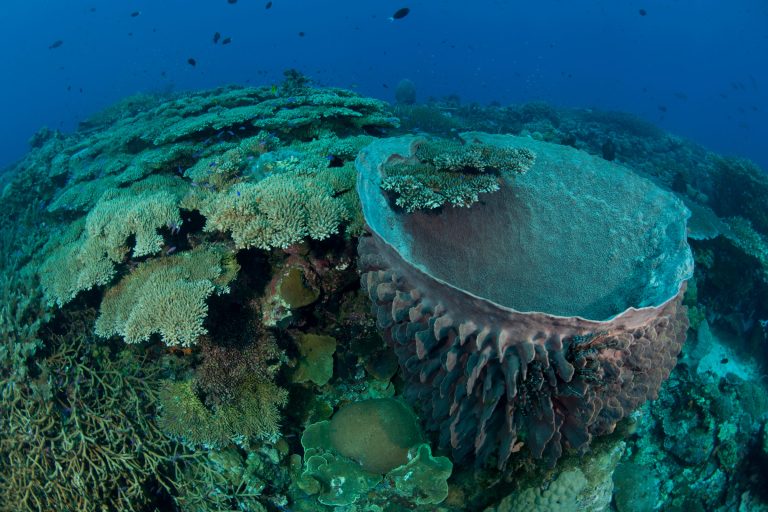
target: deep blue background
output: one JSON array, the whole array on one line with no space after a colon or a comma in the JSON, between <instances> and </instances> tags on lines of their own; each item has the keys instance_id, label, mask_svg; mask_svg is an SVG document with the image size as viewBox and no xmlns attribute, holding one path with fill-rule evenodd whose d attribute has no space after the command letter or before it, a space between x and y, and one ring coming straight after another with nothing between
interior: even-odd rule
<instances>
[{"instance_id":1,"label":"deep blue background","mask_svg":"<svg viewBox=\"0 0 768 512\"><path fill-rule=\"evenodd\" d=\"M42 126L71 130L85 117L119 99L136 92L202 88L231 83L271 84L280 81L283 68L295 67L323 84L353 88L363 94L391 100L398 80L407 76L416 83L420 99L456 93L468 101L518 103L541 98L558 105L622 110L636 113L675 133L694 139L714 150L751 158L768 170L768 2L764 0L538 0L534 1L382 0L307 1L273 0L273 8L265 10L266 0L240 0L233 5L224 0L3 0L0 12L0 116L0 169L25 153L29 136ZM412 8L408 17L392 22L387 17L403 5ZM211 44L215 31L233 39L229 46ZM60 38L64 45L53 50L47 47ZM197 59L197 67L186 64L189 57Z\"/></svg>"}]
</instances>

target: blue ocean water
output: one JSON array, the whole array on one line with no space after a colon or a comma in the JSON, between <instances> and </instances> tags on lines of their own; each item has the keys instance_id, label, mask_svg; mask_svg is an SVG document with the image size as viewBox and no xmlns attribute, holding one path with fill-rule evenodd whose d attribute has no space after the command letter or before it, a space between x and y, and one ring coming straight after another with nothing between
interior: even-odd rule
<instances>
[{"instance_id":1,"label":"blue ocean water","mask_svg":"<svg viewBox=\"0 0 768 512\"><path fill-rule=\"evenodd\" d=\"M297 68L320 84L351 88L364 95L392 100L395 85L405 76L415 82L420 100L457 93L464 101L518 103L541 99L557 105L629 111L718 152L749 158L768 169L768 122L768 4L761 0L736 0L725 4L717 0L557 1L353 1L274 1L268 10L265 1L183 0L111 2L81 1L5 0L0 18L0 57L4 70L0 91L0 110L5 118L0 129L0 167L10 164L26 151L26 141L40 126L71 131L86 117L125 96L139 92L197 89L232 83L267 84L279 82L283 69ZM400 7L411 8L408 16L391 22L388 18ZM231 45L212 44L214 32L231 39Z\"/></svg>"}]
</instances>

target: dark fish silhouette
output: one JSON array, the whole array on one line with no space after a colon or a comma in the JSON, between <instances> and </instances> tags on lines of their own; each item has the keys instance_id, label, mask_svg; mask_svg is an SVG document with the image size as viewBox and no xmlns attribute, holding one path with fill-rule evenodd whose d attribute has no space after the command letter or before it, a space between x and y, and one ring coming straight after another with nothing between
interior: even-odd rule
<instances>
[{"instance_id":1,"label":"dark fish silhouette","mask_svg":"<svg viewBox=\"0 0 768 512\"><path fill-rule=\"evenodd\" d=\"M219 32L215 32L215 33L212 40L214 44L218 43L221 37L221 35Z\"/></svg>"},{"instance_id":2,"label":"dark fish silhouette","mask_svg":"<svg viewBox=\"0 0 768 512\"><path fill-rule=\"evenodd\" d=\"M305 36L305 32L301 31L299 32L298 33L299 37L303 37Z\"/></svg>"},{"instance_id":3,"label":"dark fish silhouette","mask_svg":"<svg viewBox=\"0 0 768 512\"><path fill-rule=\"evenodd\" d=\"M273 3L272 1L268 1L265 6L265 9L270 9L272 7Z\"/></svg>"},{"instance_id":4,"label":"dark fish silhouette","mask_svg":"<svg viewBox=\"0 0 768 512\"><path fill-rule=\"evenodd\" d=\"M63 45L63 40L56 40L47 48L52 49L58 48Z\"/></svg>"},{"instance_id":5,"label":"dark fish silhouette","mask_svg":"<svg viewBox=\"0 0 768 512\"><path fill-rule=\"evenodd\" d=\"M410 9L406 7L398 9L398 10L394 13L390 19L390 20L401 19L405 17L409 14L410 10Z\"/></svg>"},{"instance_id":6,"label":"dark fish silhouette","mask_svg":"<svg viewBox=\"0 0 768 512\"><path fill-rule=\"evenodd\" d=\"M222 41L222 45L227 45L231 43L231 37L225 37Z\"/></svg>"},{"instance_id":7,"label":"dark fish silhouette","mask_svg":"<svg viewBox=\"0 0 768 512\"><path fill-rule=\"evenodd\" d=\"M135 11L133 12L132 12L130 16L133 17L138 17L140 15L140 11Z\"/></svg>"},{"instance_id":8,"label":"dark fish silhouette","mask_svg":"<svg viewBox=\"0 0 768 512\"><path fill-rule=\"evenodd\" d=\"M189 58L187 61L188 64L194 67L197 63L195 59L193 58Z\"/></svg>"},{"instance_id":9,"label":"dark fish silhouette","mask_svg":"<svg viewBox=\"0 0 768 512\"><path fill-rule=\"evenodd\" d=\"M229 4L233 4L237 3L237 0L227 0Z\"/></svg>"},{"instance_id":10,"label":"dark fish silhouette","mask_svg":"<svg viewBox=\"0 0 768 512\"><path fill-rule=\"evenodd\" d=\"M640 16L645 16L647 15L647 11L644 9L639 9L638 13L639 13Z\"/></svg>"}]
</instances>

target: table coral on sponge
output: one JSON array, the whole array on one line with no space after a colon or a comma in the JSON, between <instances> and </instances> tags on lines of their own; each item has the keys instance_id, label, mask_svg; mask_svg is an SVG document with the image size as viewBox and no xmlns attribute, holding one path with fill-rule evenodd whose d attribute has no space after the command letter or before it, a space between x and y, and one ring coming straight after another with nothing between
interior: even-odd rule
<instances>
[{"instance_id":1,"label":"table coral on sponge","mask_svg":"<svg viewBox=\"0 0 768 512\"><path fill-rule=\"evenodd\" d=\"M692 256L685 237L687 210L677 198L624 168L566 146L558 146L519 137L470 133L461 135L469 143L528 149L537 156L531 168L469 208L447 208L407 213L394 207L381 186L384 166L392 159L413 159L421 139L412 137L378 140L362 151L357 159L358 189L370 235L361 239L359 249L363 289L370 295L378 324L394 348L408 383L405 396L423 405L427 427L439 433L440 447L452 450L456 463L473 457L479 465L493 459L500 470L508 465L513 453L523 450L554 465L564 448L585 449L593 436L611 432L619 420L655 394L675 364L688 326L682 299L685 283L692 273Z\"/></svg>"}]
</instances>

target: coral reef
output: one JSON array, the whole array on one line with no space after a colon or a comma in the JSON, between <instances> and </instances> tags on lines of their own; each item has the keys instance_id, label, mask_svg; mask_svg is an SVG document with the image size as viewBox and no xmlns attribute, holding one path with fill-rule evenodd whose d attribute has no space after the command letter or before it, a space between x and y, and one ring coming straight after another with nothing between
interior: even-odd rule
<instances>
[{"instance_id":1,"label":"coral reef","mask_svg":"<svg viewBox=\"0 0 768 512\"><path fill-rule=\"evenodd\" d=\"M768 337L765 178L751 162L721 157L626 114L557 108L541 103L513 106L463 104L456 95L416 106L407 95L393 109L402 120L401 129L385 103L347 91L318 87L292 69L276 87L227 87L205 91L131 97L86 121L72 134L43 128L30 139L30 152L0 178L0 511L74 510L320 512L443 512L559 509L615 510L765 510L761 480L768 459L764 378ZM654 223L664 214L684 218L683 207L621 165L676 193L693 213L686 232L679 221ZM421 135L380 154L381 136L417 129L452 140ZM503 202L526 204L533 196L541 205L493 224ZM684 239L687 234L697 266L684 294L678 283L690 274ZM513 230L506 244L488 246L476 233L496 234ZM543 280L540 270L557 255L562 277ZM675 363L686 325L691 339L670 379L661 385ZM357 174L375 167L388 181L384 187ZM363 236L358 260L356 249L365 224L388 237ZM473 287L472 276L479 272L495 294ZM574 232L563 233L562 224L547 205L559 208ZM469 129L522 135L519 139L464 132ZM423 406L416 417L402 399ZM615 185L613 199L594 194ZM625 217L603 232L604 219ZM464 230L462 222L475 216L479 222ZM588 169L609 170L605 181ZM659 400L637 407L658 392Z\"/></svg>"}]
</instances>

